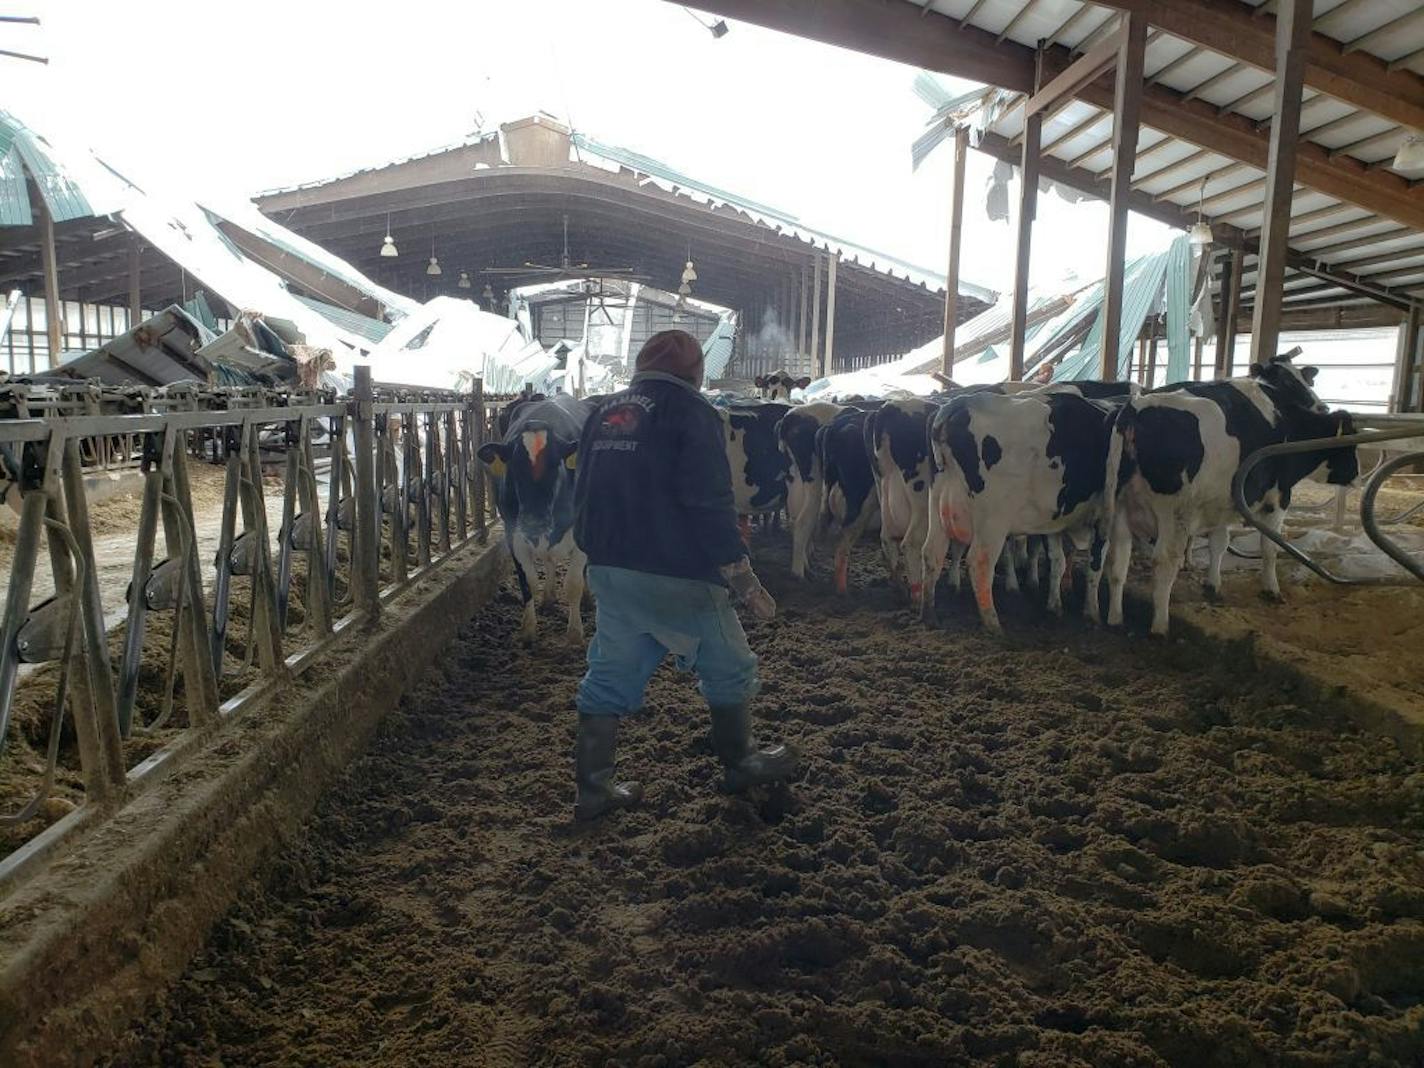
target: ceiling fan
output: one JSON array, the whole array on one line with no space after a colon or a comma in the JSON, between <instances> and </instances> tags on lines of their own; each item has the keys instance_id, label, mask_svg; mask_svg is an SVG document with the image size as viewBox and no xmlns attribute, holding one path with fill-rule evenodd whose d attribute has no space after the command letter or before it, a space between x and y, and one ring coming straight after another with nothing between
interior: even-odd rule
<instances>
[{"instance_id":1,"label":"ceiling fan","mask_svg":"<svg viewBox=\"0 0 1424 1068\"><path fill-rule=\"evenodd\" d=\"M550 280L565 278L596 279L606 277L615 277L632 281L647 282L649 277L638 272L637 267L593 267L586 262L574 263L569 253L568 236L568 216L565 212L563 216L563 249L559 265L547 265L528 262L518 267L497 267L485 268L482 273L486 275L544 276Z\"/></svg>"}]
</instances>

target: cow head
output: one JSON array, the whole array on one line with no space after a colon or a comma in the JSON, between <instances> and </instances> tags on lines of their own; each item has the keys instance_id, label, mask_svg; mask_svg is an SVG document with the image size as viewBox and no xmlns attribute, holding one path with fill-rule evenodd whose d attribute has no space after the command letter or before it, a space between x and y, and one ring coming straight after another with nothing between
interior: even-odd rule
<instances>
[{"instance_id":1,"label":"cow head","mask_svg":"<svg viewBox=\"0 0 1424 1068\"><path fill-rule=\"evenodd\" d=\"M1326 413L1328 409L1315 392L1313 386L1319 369L1312 366L1298 366L1293 363L1294 352L1275 356L1264 364L1251 364L1250 375L1268 388L1274 400L1285 405Z\"/></svg>"},{"instance_id":2,"label":"cow head","mask_svg":"<svg viewBox=\"0 0 1424 1068\"><path fill-rule=\"evenodd\" d=\"M786 370L779 370L769 375L757 376L754 380L761 400L789 402L792 389L805 389L812 381L810 377L794 378Z\"/></svg>"},{"instance_id":3,"label":"cow head","mask_svg":"<svg viewBox=\"0 0 1424 1068\"><path fill-rule=\"evenodd\" d=\"M1321 441L1322 448L1281 458L1287 463L1282 469L1287 472L1285 481L1290 485L1323 467L1326 483L1333 485L1350 485L1359 477L1359 464L1356 447L1330 447L1325 444L1329 439L1352 435L1355 431L1351 413L1342 410L1321 412L1299 408L1282 410L1288 441Z\"/></svg>"},{"instance_id":4,"label":"cow head","mask_svg":"<svg viewBox=\"0 0 1424 1068\"><path fill-rule=\"evenodd\" d=\"M578 448L577 441L563 441L554 436L547 426L530 422L516 435L501 443L485 443L478 451L478 456L494 476L508 485L502 496L507 496L511 490L518 503L519 523L524 526L538 526L547 522L558 499L571 491Z\"/></svg>"}]
</instances>

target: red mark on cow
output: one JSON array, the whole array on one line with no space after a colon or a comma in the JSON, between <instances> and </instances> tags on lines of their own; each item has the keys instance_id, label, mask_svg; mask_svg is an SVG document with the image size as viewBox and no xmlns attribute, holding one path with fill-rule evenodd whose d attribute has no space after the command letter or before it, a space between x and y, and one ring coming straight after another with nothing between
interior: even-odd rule
<instances>
[{"instance_id":1,"label":"red mark on cow","mask_svg":"<svg viewBox=\"0 0 1424 1068\"><path fill-rule=\"evenodd\" d=\"M838 549L836 554L835 567L835 587L838 594L846 594L848 586L848 551Z\"/></svg>"},{"instance_id":2,"label":"red mark on cow","mask_svg":"<svg viewBox=\"0 0 1424 1068\"><path fill-rule=\"evenodd\" d=\"M751 521L749 516L738 516L738 523L740 534L744 545L750 548L751 528Z\"/></svg>"},{"instance_id":3,"label":"red mark on cow","mask_svg":"<svg viewBox=\"0 0 1424 1068\"><path fill-rule=\"evenodd\" d=\"M911 583L909 588L911 597L913 602L917 603L921 600L923 593L923 583Z\"/></svg>"},{"instance_id":4,"label":"red mark on cow","mask_svg":"<svg viewBox=\"0 0 1424 1068\"><path fill-rule=\"evenodd\" d=\"M532 478L536 481L542 480L546 468L547 438L547 432L542 430L524 432L523 443L530 458Z\"/></svg>"}]
</instances>

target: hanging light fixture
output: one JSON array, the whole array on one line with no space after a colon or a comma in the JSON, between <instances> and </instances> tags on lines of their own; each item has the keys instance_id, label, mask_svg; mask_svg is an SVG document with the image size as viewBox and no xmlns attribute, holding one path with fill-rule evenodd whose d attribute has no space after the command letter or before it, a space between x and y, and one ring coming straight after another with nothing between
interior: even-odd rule
<instances>
[{"instance_id":1,"label":"hanging light fixture","mask_svg":"<svg viewBox=\"0 0 1424 1068\"><path fill-rule=\"evenodd\" d=\"M443 273L435 253L435 248L434 241L432 238L432 251L425 273L429 276L439 276Z\"/></svg>"},{"instance_id":2,"label":"hanging light fixture","mask_svg":"<svg viewBox=\"0 0 1424 1068\"><path fill-rule=\"evenodd\" d=\"M460 271L457 283L457 287L463 289L472 289L472 283L468 271Z\"/></svg>"},{"instance_id":3,"label":"hanging light fixture","mask_svg":"<svg viewBox=\"0 0 1424 1068\"><path fill-rule=\"evenodd\" d=\"M495 295L491 285L487 282L484 286L482 293L482 297L485 301L488 307L492 309L495 302Z\"/></svg>"},{"instance_id":4,"label":"hanging light fixture","mask_svg":"<svg viewBox=\"0 0 1424 1068\"><path fill-rule=\"evenodd\" d=\"M690 295L691 291L690 285L686 282L682 282L678 288L679 296L684 299Z\"/></svg>"},{"instance_id":5,"label":"hanging light fixture","mask_svg":"<svg viewBox=\"0 0 1424 1068\"><path fill-rule=\"evenodd\" d=\"M1398 150L1393 160L1392 167L1395 171L1410 172L1424 170L1424 134L1414 133L1405 140Z\"/></svg>"},{"instance_id":6,"label":"hanging light fixture","mask_svg":"<svg viewBox=\"0 0 1424 1068\"><path fill-rule=\"evenodd\" d=\"M1208 246L1213 242L1213 234L1210 224L1206 223L1203 216L1204 192L1207 179L1203 178L1199 190L1199 203L1198 218L1189 231L1189 242L1193 247L1202 248Z\"/></svg>"},{"instance_id":7,"label":"hanging light fixture","mask_svg":"<svg viewBox=\"0 0 1424 1068\"><path fill-rule=\"evenodd\" d=\"M697 280L698 276L695 270L693 261L689 258L686 263L681 276L682 283L691 283Z\"/></svg>"},{"instance_id":8,"label":"hanging light fixture","mask_svg":"<svg viewBox=\"0 0 1424 1068\"><path fill-rule=\"evenodd\" d=\"M388 258L394 258L398 256L398 251L390 231L390 215L388 214L386 233L380 251L380 256Z\"/></svg>"}]
</instances>

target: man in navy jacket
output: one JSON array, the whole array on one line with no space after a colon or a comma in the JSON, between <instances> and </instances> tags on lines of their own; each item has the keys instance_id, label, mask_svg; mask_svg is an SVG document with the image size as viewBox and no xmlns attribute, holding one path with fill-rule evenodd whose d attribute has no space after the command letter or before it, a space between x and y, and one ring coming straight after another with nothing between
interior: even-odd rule
<instances>
[{"instance_id":1,"label":"man in navy jacket","mask_svg":"<svg viewBox=\"0 0 1424 1068\"><path fill-rule=\"evenodd\" d=\"M774 618L776 604L753 573L738 527L721 419L699 392L703 373L702 346L688 333L671 329L652 336L639 352L631 387L602 401L586 423L577 454L575 539L589 560L588 578L597 603L596 632L588 650L588 670L579 687L575 817L588 820L641 798L640 785L612 781L618 718L640 709L648 680L669 652L682 669L694 671L711 711L711 745L725 768L725 786L734 791L787 778L795 773L799 757L788 745L758 751L752 743L749 702L757 691L756 660L729 597L729 587L760 619Z\"/></svg>"}]
</instances>

